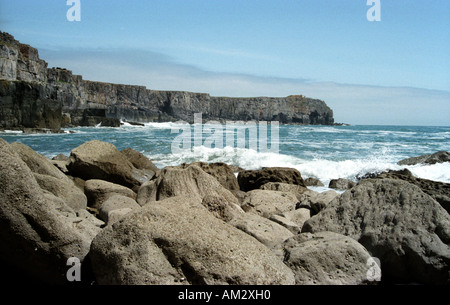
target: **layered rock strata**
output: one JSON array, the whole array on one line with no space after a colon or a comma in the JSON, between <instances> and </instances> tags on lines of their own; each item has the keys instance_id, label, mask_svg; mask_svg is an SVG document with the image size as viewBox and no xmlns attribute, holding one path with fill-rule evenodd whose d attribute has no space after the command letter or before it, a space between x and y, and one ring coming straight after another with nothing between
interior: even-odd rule
<instances>
[{"instance_id":1,"label":"layered rock strata","mask_svg":"<svg viewBox=\"0 0 450 305\"><path fill-rule=\"evenodd\" d=\"M143 86L106 83L83 80L81 75L74 75L71 71L61 68L47 68L48 64L39 57L37 49L19 42L7 33L0 32L0 74L1 84L0 97L2 108L0 115L0 128L45 126L51 128L62 126L92 126L100 124L104 126L117 126L121 120L136 122L158 122L183 120L192 124L195 113L202 113L203 120L262 121L277 121L281 123L287 123L311 125L334 125L333 112L323 101L298 95L277 98L271 97L236 98L226 97L213 97L206 93L199 93L179 91L166 91L150 90ZM50 119L44 116L50 106L58 115ZM37 115L35 121L29 122L22 117Z\"/></svg>"}]
</instances>

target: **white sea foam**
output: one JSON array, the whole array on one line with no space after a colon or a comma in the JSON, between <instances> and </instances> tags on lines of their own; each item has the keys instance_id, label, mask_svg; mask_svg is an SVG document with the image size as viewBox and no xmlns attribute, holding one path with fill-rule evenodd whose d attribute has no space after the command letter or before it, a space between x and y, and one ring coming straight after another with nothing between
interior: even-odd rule
<instances>
[{"instance_id":1,"label":"white sea foam","mask_svg":"<svg viewBox=\"0 0 450 305\"><path fill-rule=\"evenodd\" d=\"M413 175L420 178L449 183L450 183L450 162L443 163L439 163L431 165L425 165L421 164L412 166L405 167L411 171Z\"/></svg>"},{"instance_id":2,"label":"white sea foam","mask_svg":"<svg viewBox=\"0 0 450 305\"><path fill-rule=\"evenodd\" d=\"M4 133L11 134L21 134L24 132L20 130L4 130Z\"/></svg>"},{"instance_id":3,"label":"white sea foam","mask_svg":"<svg viewBox=\"0 0 450 305\"><path fill-rule=\"evenodd\" d=\"M318 179L327 186L331 179L344 178L356 181L358 177L368 173L380 172L388 170L398 170L404 168L392 161L392 157L382 155L366 159L361 159L337 161L322 159L305 160L292 156L274 153L260 152L251 149L247 149L228 147L222 149L218 148L211 148L200 146L188 151L183 151L173 154L161 154L152 156L158 166L174 166L183 163L190 163L195 161L212 162L222 162L238 166L245 169L258 169L264 167L288 167L298 169L304 178L313 177ZM421 170L419 166L415 171L418 176L432 176L433 169L425 170ZM435 175L434 178L442 177L442 175Z\"/></svg>"}]
</instances>

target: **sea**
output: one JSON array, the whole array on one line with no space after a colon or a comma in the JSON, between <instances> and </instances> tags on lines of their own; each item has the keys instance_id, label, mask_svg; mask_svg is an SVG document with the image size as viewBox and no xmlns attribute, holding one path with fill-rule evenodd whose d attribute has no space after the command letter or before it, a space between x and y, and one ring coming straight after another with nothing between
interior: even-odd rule
<instances>
[{"instance_id":1,"label":"sea","mask_svg":"<svg viewBox=\"0 0 450 305\"><path fill-rule=\"evenodd\" d=\"M310 126L270 124L264 125L257 123L250 125L244 123L207 125L171 122L163 123L147 123L140 127L124 122L121 127L113 128L100 126L69 128L63 129L64 133L56 134L27 134L10 131L0 132L0 137L10 143L15 142L23 143L42 155L51 158L59 154L70 155L71 150L87 141L96 139L114 144L120 150L129 147L144 154L159 168L197 161L210 162L222 162L245 169L259 169L263 167L291 167L299 170L304 179L311 177L318 179L326 186L312 188L318 191L325 191L331 179L344 178L356 181L366 174L392 170L409 169L415 177L450 183L450 162L431 165L421 164L409 166L401 166L396 163L406 158L442 151L450 151L450 126L377 126L361 125L339 126ZM253 132L256 125L258 132Z\"/></svg>"}]
</instances>

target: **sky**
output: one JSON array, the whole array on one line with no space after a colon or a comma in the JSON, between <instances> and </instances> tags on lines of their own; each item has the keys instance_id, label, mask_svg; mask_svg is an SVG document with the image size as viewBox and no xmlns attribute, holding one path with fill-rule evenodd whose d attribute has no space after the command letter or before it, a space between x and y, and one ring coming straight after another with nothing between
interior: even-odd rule
<instances>
[{"instance_id":1,"label":"sky","mask_svg":"<svg viewBox=\"0 0 450 305\"><path fill-rule=\"evenodd\" d=\"M36 47L41 57L52 67L66 68L88 80L139 85L156 90L177 90L209 93L214 96L248 97L259 96L279 97L297 94L324 100L334 111L335 121L349 124L450 126L450 1L446 0L326 0L78 0L0 0L0 30L11 34L19 41ZM80 21L69 21L68 12L74 12L76 1L80 3ZM367 12L378 5L380 21L368 21Z\"/></svg>"}]
</instances>

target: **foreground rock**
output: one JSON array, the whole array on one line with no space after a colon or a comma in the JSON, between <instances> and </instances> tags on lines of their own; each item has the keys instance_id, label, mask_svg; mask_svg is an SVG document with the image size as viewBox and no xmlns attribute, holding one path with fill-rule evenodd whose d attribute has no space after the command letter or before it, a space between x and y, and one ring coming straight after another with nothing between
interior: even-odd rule
<instances>
[{"instance_id":1,"label":"foreground rock","mask_svg":"<svg viewBox=\"0 0 450 305\"><path fill-rule=\"evenodd\" d=\"M202 205L197 197L191 198L183 196L150 203L144 206L137 212L129 214L113 225L105 228L93 241L91 251L92 265L97 281L101 284L250 284L294 284L293 272L267 248L253 238L210 214Z\"/></svg>"},{"instance_id":2,"label":"foreground rock","mask_svg":"<svg viewBox=\"0 0 450 305\"><path fill-rule=\"evenodd\" d=\"M137 201L141 206L153 201L163 200L171 197L180 196L195 197L199 198L209 207L214 210L217 205L213 203L215 199L219 198L222 206L227 206L227 209L235 211L237 213L244 213L238 204L238 199L228 190L220 184L218 180L204 171L199 167L195 165L190 165L186 168L174 167L167 167L161 170L159 177L142 185L138 192Z\"/></svg>"},{"instance_id":3,"label":"foreground rock","mask_svg":"<svg viewBox=\"0 0 450 305\"><path fill-rule=\"evenodd\" d=\"M237 179L234 173L233 167L221 162L214 163L198 162L194 162L190 164L184 164L180 167L185 168L191 165L195 165L199 167L204 171L212 176L224 187L232 192L240 190Z\"/></svg>"},{"instance_id":4,"label":"foreground rock","mask_svg":"<svg viewBox=\"0 0 450 305\"><path fill-rule=\"evenodd\" d=\"M116 194L109 197L101 206L99 212L99 218L103 220L108 226L119 220L127 214L133 211L140 209L140 205L133 199L129 197L117 194Z\"/></svg>"},{"instance_id":5,"label":"foreground rock","mask_svg":"<svg viewBox=\"0 0 450 305\"><path fill-rule=\"evenodd\" d=\"M29 147L20 143L12 143L10 146L20 157L27 165L33 173L35 178L41 189L47 191L60 198L63 199L66 204L75 210L85 209L87 205L87 199L85 195L74 183L74 182L65 175L57 168L45 157L37 153Z\"/></svg>"},{"instance_id":6,"label":"foreground rock","mask_svg":"<svg viewBox=\"0 0 450 305\"><path fill-rule=\"evenodd\" d=\"M262 190L258 189L247 192L243 200L242 209L248 213L252 213L268 218L275 214L281 215L282 213L294 210L298 201L296 197L293 193L289 192Z\"/></svg>"},{"instance_id":7,"label":"foreground rock","mask_svg":"<svg viewBox=\"0 0 450 305\"><path fill-rule=\"evenodd\" d=\"M383 276L397 280L430 284L445 284L449 282L450 260L450 216L438 203L416 186L405 181L390 179L368 179L362 181L356 186L330 202L328 206L318 214L310 219L304 224L302 232L308 232L315 233L323 231L330 231L346 235L358 241L374 256L380 258Z\"/></svg>"},{"instance_id":8,"label":"foreground rock","mask_svg":"<svg viewBox=\"0 0 450 305\"><path fill-rule=\"evenodd\" d=\"M144 171L149 177L151 179L159 170L150 160L141 153L130 148L127 148L120 151L133 166L137 169Z\"/></svg>"},{"instance_id":9,"label":"foreground rock","mask_svg":"<svg viewBox=\"0 0 450 305\"><path fill-rule=\"evenodd\" d=\"M228 223L248 234L254 237L263 244L269 248L272 248L276 246L294 235L293 233L283 226L275 222L261 216L254 214L241 214L240 216L235 218Z\"/></svg>"},{"instance_id":10,"label":"foreground rock","mask_svg":"<svg viewBox=\"0 0 450 305\"><path fill-rule=\"evenodd\" d=\"M441 205L446 211L450 213L450 184L431 180L414 177L411 172L407 169L396 171L390 171L382 173L375 177L381 179L385 178L398 179L403 180L418 186L422 191L429 195L434 199L441 204Z\"/></svg>"},{"instance_id":11,"label":"foreground rock","mask_svg":"<svg viewBox=\"0 0 450 305\"><path fill-rule=\"evenodd\" d=\"M66 275L67 269L66 262L69 257L78 257L82 263L89 252L91 241L100 230L99 221L84 210L75 211L61 199L48 192L44 192L37 183L33 173L23 160L19 157L8 143L0 139L0 200L0 235L2 243L0 250L0 260L18 273L39 282L57 284L67 283Z\"/></svg>"},{"instance_id":12,"label":"foreground rock","mask_svg":"<svg viewBox=\"0 0 450 305\"><path fill-rule=\"evenodd\" d=\"M121 195L135 200L137 195L130 189L121 185L116 184L109 182L97 179L86 180L84 187L85 193L88 199L88 203L90 207L96 210L99 210L105 201L110 197L116 195Z\"/></svg>"},{"instance_id":13,"label":"foreground rock","mask_svg":"<svg viewBox=\"0 0 450 305\"><path fill-rule=\"evenodd\" d=\"M398 165L407 165L426 164L433 164L446 162L450 162L450 153L446 151L441 151L434 153L405 159L398 162Z\"/></svg>"},{"instance_id":14,"label":"foreground rock","mask_svg":"<svg viewBox=\"0 0 450 305\"><path fill-rule=\"evenodd\" d=\"M381 271L379 265L371 265L372 259L368 251L360 244L352 238L339 234L331 232L320 232L315 234L307 233L303 233L290 238L281 245L279 250L284 260L285 264L291 268L294 272L297 285L358 285L373 282L379 282L381 279Z\"/></svg>"},{"instance_id":15,"label":"foreground rock","mask_svg":"<svg viewBox=\"0 0 450 305\"><path fill-rule=\"evenodd\" d=\"M131 188L139 186L150 179L151 177L143 171L135 168L131 162L127 158L124 154L120 153L114 145L109 143L94 140L85 143L71 151L70 158L71 162L67 167L71 174L85 180L94 179L99 179L122 185Z\"/></svg>"},{"instance_id":16,"label":"foreground rock","mask_svg":"<svg viewBox=\"0 0 450 305\"><path fill-rule=\"evenodd\" d=\"M247 170L239 172L238 177L238 182L241 190L247 192L256 189L258 189L265 184L271 182L277 182L296 185L307 188L300 173L298 170L292 168L274 167L270 168L264 168L260 170Z\"/></svg>"}]
</instances>

